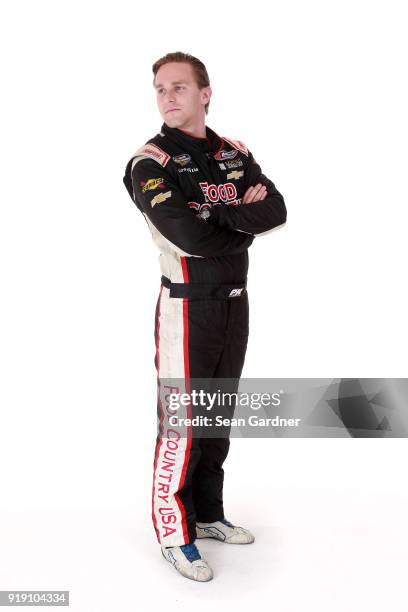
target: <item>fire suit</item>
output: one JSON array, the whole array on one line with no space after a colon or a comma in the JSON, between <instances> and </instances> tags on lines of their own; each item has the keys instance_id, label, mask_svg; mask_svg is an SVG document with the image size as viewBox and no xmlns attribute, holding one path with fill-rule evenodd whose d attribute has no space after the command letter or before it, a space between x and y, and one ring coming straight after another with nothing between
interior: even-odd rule
<instances>
[{"instance_id":1,"label":"fire suit","mask_svg":"<svg viewBox=\"0 0 408 612\"><path fill-rule=\"evenodd\" d=\"M206 138L199 138L163 123L160 132L136 151L128 161L123 180L132 199L144 216L156 245L159 249L162 280L155 315L155 364L160 388L160 379L183 379L188 393L188 380L195 378L230 378L238 381L243 367L248 337L248 298L246 287L248 264L248 248L257 236L286 222L286 208L284 200L272 181L265 176L252 154L242 142L219 136L206 125ZM159 391L157 407L159 427L155 450L152 501L152 517L158 540L163 546L177 546L193 542L196 536L195 521L213 522L224 518L223 499L223 464L229 449L229 437L211 438L176 437L163 427L164 417L163 395ZM244 205L242 199L246 189L259 183L267 187L267 195L264 200Z\"/></svg>"}]
</instances>

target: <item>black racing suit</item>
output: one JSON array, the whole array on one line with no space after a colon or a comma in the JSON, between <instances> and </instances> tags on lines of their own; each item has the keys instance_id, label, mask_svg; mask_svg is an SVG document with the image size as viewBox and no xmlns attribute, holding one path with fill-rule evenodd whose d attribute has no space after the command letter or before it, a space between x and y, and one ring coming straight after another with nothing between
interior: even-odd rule
<instances>
[{"instance_id":1,"label":"black racing suit","mask_svg":"<svg viewBox=\"0 0 408 612\"><path fill-rule=\"evenodd\" d=\"M184 391L190 392L189 381L198 378L239 380L244 362L248 336L248 298L246 288L248 265L248 248L256 237L286 222L286 209L283 197L265 175L251 153L242 142L220 137L207 126L205 138L198 138L164 123L160 132L137 151L128 162L123 180L132 199L143 214L159 250L162 282L155 315L156 366L158 378L158 407L159 429L155 449L152 507L152 515L157 537L162 546L176 546L193 542L195 538L195 521L212 522L224 518L223 501L223 464L228 452L230 438L195 438L190 435L180 436L171 426L165 427L168 394L162 390L161 380L184 380ZM267 195L264 200L244 205L242 199L247 188L259 183L267 187Z\"/></svg>"}]
</instances>

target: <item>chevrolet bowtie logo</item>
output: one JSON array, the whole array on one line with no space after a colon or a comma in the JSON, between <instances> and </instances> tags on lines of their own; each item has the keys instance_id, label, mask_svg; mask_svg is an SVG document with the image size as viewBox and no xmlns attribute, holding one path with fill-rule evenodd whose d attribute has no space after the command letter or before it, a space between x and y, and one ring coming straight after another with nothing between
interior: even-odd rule
<instances>
[{"instance_id":1,"label":"chevrolet bowtie logo","mask_svg":"<svg viewBox=\"0 0 408 612\"><path fill-rule=\"evenodd\" d=\"M171 197L172 192L171 191L167 191L169 192L163 193L163 192L156 195L151 201L151 204L153 208L155 204L160 203Z\"/></svg>"},{"instance_id":2,"label":"chevrolet bowtie logo","mask_svg":"<svg viewBox=\"0 0 408 612\"><path fill-rule=\"evenodd\" d=\"M235 170L233 171L227 175L227 179L238 179L243 176L244 172L242 171L237 171Z\"/></svg>"}]
</instances>

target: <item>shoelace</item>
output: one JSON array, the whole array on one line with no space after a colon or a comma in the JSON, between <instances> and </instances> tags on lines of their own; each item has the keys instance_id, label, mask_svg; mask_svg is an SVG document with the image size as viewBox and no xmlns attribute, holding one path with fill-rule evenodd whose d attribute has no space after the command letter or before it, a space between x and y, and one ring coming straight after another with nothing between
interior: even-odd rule
<instances>
[{"instance_id":1,"label":"shoelace","mask_svg":"<svg viewBox=\"0 0 408 612\"><path fill-rule=\"evenodd\" d=\"M181 550L188 560L188 561L192 562L196 560L200 560L201 558L200 554L195 544L187 544L179 546Z\"/></svg>"}]
</instances>

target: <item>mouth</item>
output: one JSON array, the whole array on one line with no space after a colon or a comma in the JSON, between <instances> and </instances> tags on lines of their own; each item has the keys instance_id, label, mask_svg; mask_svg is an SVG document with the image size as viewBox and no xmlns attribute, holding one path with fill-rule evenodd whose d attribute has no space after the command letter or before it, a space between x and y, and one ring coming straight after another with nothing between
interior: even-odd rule
<instances>
[{"instance_id":1,"label":"mouth","mask_svg":"<svg viewBox=\"0 0 408 612\"><path fill-rule=\"evenodd\" d=\"M177 108L175 109L169 109L167 112L166 110L166 114L176 111L177 111L181 110Z\"/></svg>"}]
</instances>

